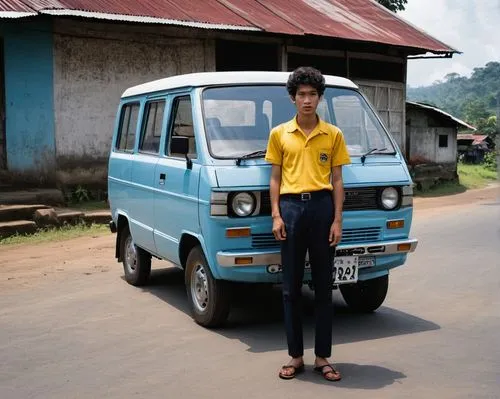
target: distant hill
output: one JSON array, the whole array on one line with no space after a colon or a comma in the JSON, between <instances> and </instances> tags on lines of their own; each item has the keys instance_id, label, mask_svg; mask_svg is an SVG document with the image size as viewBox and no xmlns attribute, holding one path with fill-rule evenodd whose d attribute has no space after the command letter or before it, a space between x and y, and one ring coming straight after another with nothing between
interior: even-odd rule
<instances>
[{"instance_id":1,"label":"distant hill","mask_svg":"<svg viewBox=\"0 0 500 399\"><path fill-rule=\"evenodd\" d=\"M496 114L496 99L499 92L500 94L500 62L489 62L483 67L479 68L475 68L470 78L465 77L455 73L451 73L445 76L443 80L426 87L413 88L409 87L407 93L408 100L427 103L438 107L453 115L477 126L477 124Z\"/></svg>"}]
</instances>

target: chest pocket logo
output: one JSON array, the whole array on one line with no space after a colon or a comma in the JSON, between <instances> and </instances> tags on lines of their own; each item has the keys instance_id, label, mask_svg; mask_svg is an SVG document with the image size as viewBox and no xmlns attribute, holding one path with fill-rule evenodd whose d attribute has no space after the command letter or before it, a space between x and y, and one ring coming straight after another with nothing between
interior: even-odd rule
<instances>
[{"instance_id":1,"label":"chest pocket logo","mask_svg":"<svg viewBox=\"0 0 500 399\"><path fill-rule=\"evenodd\" d=\"M323 152L321 152L319 156L319 159L321 163L326 163L328 160L328 154Z\"/></svg>"}]
</instances>

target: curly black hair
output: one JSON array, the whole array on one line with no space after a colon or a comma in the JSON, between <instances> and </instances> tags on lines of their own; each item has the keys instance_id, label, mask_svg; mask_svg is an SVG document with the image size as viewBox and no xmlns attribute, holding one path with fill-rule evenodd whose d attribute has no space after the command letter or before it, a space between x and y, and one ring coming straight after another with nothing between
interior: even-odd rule
<instances>
[{"instance_id":1,"label":"curly black hair","mask_svg":"<svg viewBox=\"0 0 500 399\"><path fill-rule=\"evenodd\" d=\"M299 67L291 73L287 82L287 90L290 95L295 98L299 85L308 85L313 87L317 90L320 97L322 96L325 90L325 80L323 76L320 71L312 67Z\"/></svg>"}]
</instances>

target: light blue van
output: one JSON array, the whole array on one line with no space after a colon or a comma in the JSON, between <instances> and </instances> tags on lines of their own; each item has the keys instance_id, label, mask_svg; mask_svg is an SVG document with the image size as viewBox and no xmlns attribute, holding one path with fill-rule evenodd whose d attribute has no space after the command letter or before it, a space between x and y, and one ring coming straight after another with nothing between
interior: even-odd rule
<instances>
[{"instance_id":1,"label":"light blue van","mask_svg":"<svg viewBox=\"0 0 500 399\"><path fill-rule=\"evenodd\" d=\"M118 109L109 163L108 190L112 215L111 230L116 234L116 258L123 263L126 282L136 286L147 284L153 257L166 260L185 270L185 283L194 321L204 326L215 326L224 322L230 310L232 282L281 283L280 244L273 238L269 190L270 166L264 159L270 129L294 117L295 109L286 91L286 84L289 74L284 72L213 72L174 76L129 88L123 93ZM408 254L416 250L417 240L409 237L412 220L412 182L401 152L373 109L354 83L344 78L325 76L327 87L318 111L323 119L338 126L343 131L353 163L343 169L345 188L343 239L336 249L336 259L332 269L336 284L348 305L358 311L373 311L383 303L387 292L389 270L404 264ZM306 259L304 283L311 285L311 276Z\"/></svg>"}]
</instances>

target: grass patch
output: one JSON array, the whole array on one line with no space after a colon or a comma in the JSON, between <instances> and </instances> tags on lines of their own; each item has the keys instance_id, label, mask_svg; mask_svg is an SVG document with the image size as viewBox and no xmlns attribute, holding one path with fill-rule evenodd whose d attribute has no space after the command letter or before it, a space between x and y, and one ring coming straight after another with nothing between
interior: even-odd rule
<instances>
[{"instance_id":1,"label":"grass patch","mask_svg":"<svg viewBox=\"0 0 500 399\"><path fill-rule=\"evenodd\" d=\"M111 233L108 225L95 224L91 225L80 224L78 225L68 225L57 228L47 228L30 235L14 235L0 240L0 246L14 245L19 244L34 244L46 242L62 241L83 236L99 236Z\"/></svg>"},{"instance_id":2,"label":"grass patch","mask_svg":"<svg viewBox=\"0 0 500 399\"><path fill-rule=\"evenodd\" d=\"M458 171L460 183L468 189L480 188L484 187L498 178L497 172L487 168L483 165L472 165L460 163L458 165Z\"/></svg>"},{"instance_id":3,"label":"grass patch","mask_svg":"<svg viewBox=\"0 0 500 399\"><path fill-rule=\"evenodd\" d=\"M484 187L498 179L497 172L487 168L483 165L475 165L459 163L457 167L459 178L459 183L454 183L448 182L440 183L426 190L415 190L415 195L419 197L437 197L462 193L470 189L476 189Z\"/></svg>"},{"instance_id":4,"label":"grass patch","mask_svg":"<svg viewBox=\"0 0 500 399\"><path fill-rule=\"evenodd\" d=\"M428 197L437 197L456 194L462 193L467 191L467 187L459 183L446 182L444 183L438 184L429 189L425 190L415 190L415 196L427 198Z\"/></svg>"}]
</instances>

